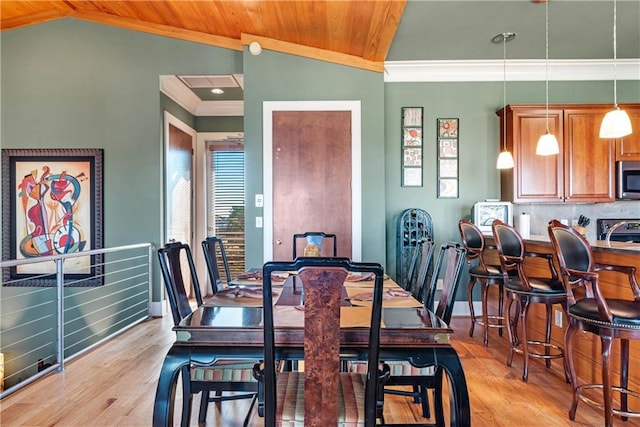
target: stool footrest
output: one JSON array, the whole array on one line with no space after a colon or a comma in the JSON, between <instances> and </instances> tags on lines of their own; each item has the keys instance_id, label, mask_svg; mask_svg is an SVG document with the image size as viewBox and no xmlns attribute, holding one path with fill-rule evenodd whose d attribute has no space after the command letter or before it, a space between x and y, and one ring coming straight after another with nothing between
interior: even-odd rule
<instances>
[{"instance_id":1,"label":"stool footrest","mask_svg":"<svg viewBox=\"0 0 640 427\"><path fill-rule=\"evenodd\" d=\"M564 350L560 347L554 344L540 341L529 340L531 341L527 341L528 346L540 346L551 349L555 351L554 353L546 354L547 353L534 352L529 349L529 356L532 357L544 359L555 359L564 357ZM523 354L523 349L521 344L516 344L518 345L513 346L513 351L518 353Z\"/></svg>"},{"instance_id":2,"label":"stool footrest","mask_svg":"<svg viewBox=\"0 0 640 427\"><path fill-rule=\"evenodd\" d=\"M488 315L486 325L483 320L475 319L475 323L484 327L495 328L507 328L507 318L503 316L493 315Z\"/></svg>"},{"instance_id":3,"label":"stool footrest","mask_svg":"<svg viewBox=\"0 0 640 427\"><path fill-rule=\"evenodd\" d=\"M592 406L600 409L604 409L604 403L596 401L583 394L583 391L594 389L603 389L603 385L596 383L589 383L578 386L576 392L579 398L584 402ZM621 417L640 418L640 412L636 411L623 410L618 408L612 408L613 414ZM640 392L617 386L612 386L612 391L632 396L636 398L640 398Z\"/></svg>"}]
</instances>

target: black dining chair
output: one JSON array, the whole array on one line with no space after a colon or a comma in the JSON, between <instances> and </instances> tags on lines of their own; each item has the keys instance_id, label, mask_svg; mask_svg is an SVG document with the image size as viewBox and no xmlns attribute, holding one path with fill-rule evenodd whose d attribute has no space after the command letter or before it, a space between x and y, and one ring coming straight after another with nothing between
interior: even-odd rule
<instances>
[{"instance_id":1,"label":"black dining chair","mask_svg":"<svg viewBox=\"0 0 640 427\"><path fill-rule=\"evenodd\" d=\"M567 314L569 323L565 335L565 345L573 395L573 399L569 414L570 420L575 420L577 407L580 399L604 410L604 426L609 427L613 425L613 415L620 416L624 421L628 417L640 417L640 412L629 410L628 395L639 397L639 392L630 390L628 382L630 340L640 340L640 287L636 281L636 267L596 263L589 243L581 233L553 219L548 225L548 232L558 260L567 298ZM573 359L574 353L574 338L579 331L591 333L599 337L601 342L601 384L579 384ZM603 271L615 272L622 286L628 286L633 299L616 297L605 297L599 284L599 274ZM620 339L620 380L615 386L612 381L611 350L615 339ZM597 402L587 396L590 389L602 389L602 402ZM614 408L613 397L614 391L620 395L619 407Z\"/></svg>"},{"instance_id":2,"label":"black dining chair","mask_svg":"<svg viewBox=\"0 0 640 427\"><path fill-rule=\"evenodd\" d=\"M319 256L326 257L330 256L337 257L337 236L334 234L322 232L306 232L304 233L297 233L293 235L293 239L292 243L293 245L292 260L300 256ZM313 250L307 250L300 253L298 251L298 247L297 242L302 239L305 239L305 248L310 247L308 246L314 247ZM329 239L332 240L332 251L330 252L325 243L325 239Z\"/></svg>"},{"instance_id":3,"label":"black dining chair","mask_svg":"<svg viewBox=\"0 0 640 427\"><path fill-rule=\"evenodd\" d=\"M214 365L205 367L195 366L188 366L183 369L183 399L182 426L188 426L191 414L192 394L202 393L198 422L205 423L208 403L251 398L252 402L245 420L245 426L248 422L250 413L259 391L259 384L253 376L253 366L256 360L219 360ZM165 285L174 323L176 326L185 318L193 312L191 302L188 297L187 288L191 286L195 295L195 303L198 307L203 304L203 300L191 251L189 245L179 242L172 242L157 250L162 275ZM235 392L237 393L224 395L223 392Z\"/></svg>"},{"instance_id":4,"label":"black dining chair","mask_svg":"<svg viewBox=\"0 0 640 427\"><path fill-rule=\"evenodd\" d=\"M382 383L388 373L385 369L379 370L379 357L380 328L382 309L383 269L379 264L350 262L347 258L300 257L291 262L268 262L263 266L264 316L264 363L255 366L255 375L265 386L265 427L271 427L279 425L332 426L374 426L377 419L382 417L383 403ZM274 271L295 271L304 288L304 304L297 312L303 311L304 323L304 372L277 370L276 357L278 350L274 328L274 311L271 276ZM356 356L367 360L367 374L344 372L341 368L341 308L343 300L344 282L349 272L375 273L372 308L370 312L368 348Z\"/></svg>"},{"instance_id":5,"label":"black dining chair","mask_svg":"<svg viewBox=\"0 0 640 427\"><path fill-rule=\"evenodd\" d=\"M450 322L454 306L456 293L461 279L461 272L465 262L465 256L466 250L457 243L450 242L441 245L433 270L433 274L425 289L424 298L424 307L432 311L435 310L435 314L446 323ZM421 404L423 417L430 418L431 414L429 406L428 391L437 389L437 384L433 367L416 368L408 362L385 361L390 368L390 376L385 385L385 393L413 396L415 402ZM445 419L442 406L435 408L437 422ZM413 386L413 392L391 389L387 386Z\"/></svg>"},{"instance_id":6,"label":"black dining chair","mask_svg":"<svg viewBox=\"0 0 640 427\"><path fill-rule=\"evenodd\" d=\"M545 365L550 368L552 359L562 358L565 376L569 381L569 375L563 348L551 342L552 308L554 304L559 304L566 313L567 296L562 281L559 277L553 263L554 258L553 254L527 251L523 240L519 232L512 226L497 219L492 224L492 229L498 252L503 276L505 292L508 304L503 311L508 318L508 331L510 342L507 366L511 366L515 352L520 353L524 355L524 362L522 379L525 383L528 379L529 357L545 359ZM544 340L535 340L530 338L527 323L530 303L544 304L546 309L546 327ZM543 258L548 264L550 277L536 277L526 274L524 266L525 258ZM511 307L515 301L517 307L512 321L510 317ZM518 322L521 322L522 340L518 334Z\"/></svg>"},{"instance_id":7,"label":"black dining chair","mask_svg":"<svg viewBox=\"0 0 640 427\"><path fill-rule=\"evenodd\" d=\"M230 269L223 241L219 238L215 236L210 236L201 242L209 279L214 296L219 291L230 284L231 280L231 276ZM221 265L225 274L225 279L224 281L219 270Z\"/></svg>"}]
</instances>

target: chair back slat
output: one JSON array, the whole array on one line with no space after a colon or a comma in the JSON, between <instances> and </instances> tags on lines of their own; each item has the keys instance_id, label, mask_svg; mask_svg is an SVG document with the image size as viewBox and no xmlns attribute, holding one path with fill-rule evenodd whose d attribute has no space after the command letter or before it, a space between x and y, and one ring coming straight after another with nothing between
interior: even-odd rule
<instances>
[{"instance_id":1,"label":"chair back slat","mask_svg":"<svg viewBox=\"0 0 640 427\"><path fill-rule=\"evenodd\" d=\"M435 302L436 292L439 283L441 285L441 291L435 314L447 324L450 322L457 290L462 277L461 273L465 260L466 250L460 245L454 242L450 242L445 244L441 245L437 260L434 266L434 271L425 300L425 308L432 309Z\"/></svg>"},{"instance_id":2,"label":"chair back slat","mask_svg":"<svg viewBox=\"0 0 640 427\"><path fill-rule=\"evenodd\" d=\"M188 245L180 242L172 242L157 250L162 275L171 309L174 322L177 326L181 320L192 313L187 290L191 286L193 290L196 300L198 306L202 305L203 302L194 262L191 251ZM188 272L186 278L184 271Z\"/></svg>"},{"instance_id":3,"label":"chair back slat","mask_svg":"<svg viewBox=\"0 0 640 427\"><path fill-rule=\"evenodd\" d=\"M433 267L433 263L434 245L432 241L426 239L422 239L417 243L411 263L406 290L411 292L413 297L422 303L424 300L426 289L431 279L430 273L432 273Z\"/></svg>"},{"instance_id":4,"label":"chair back slat","mask_svg":"<svg viewBox=\"0 0 640 427\"><path fill-rule=\"evenodd\" d=\"M292 241L293 248L292 255L292 259L295 259L299 256L313 256L308 254L304 254L300 255L298 251L297 245L298 239L316 238L320 240L320 244L318 250L319 252L317 256L326 257L332 256L337 258L337 236L334 234L314 231L314 232L297 233L293 235L293 243ZM326 243L326 239L332 240L332 250L330 253Z\"/></svg>"},{"instance_id":5,"label":"chair back slat","mask_svg":"<svg viewBox=\"0 0 640 427\"><path fill-rule=\"evenodd\" d=\"M305 267L298 273L305 290L304 306L305 310L304 354L305 360L305 395L304 400L305 414L315 414L315 418L305 415L305 425L330 425L338 419L338 377L336 373L340 371L340 313L343 284L348 273L344 268ZM314 411L312 406L321 406L321 411Z\"/></svg>"},{"instance_id":6,"label":"chair back slat","mask_svg":"<svg viewBox=\"0 0 640 427\"><path fill-rule=\"evenodd\" d=\"M212 293L215 294L231 282L231 275L227 257L223 242L221 239L215 236L208 237L201 243L203 251L209 279L212 289ZM219 267L221 263L225 273L225 281L223 281Z\"/></svg>"}]
</instances>

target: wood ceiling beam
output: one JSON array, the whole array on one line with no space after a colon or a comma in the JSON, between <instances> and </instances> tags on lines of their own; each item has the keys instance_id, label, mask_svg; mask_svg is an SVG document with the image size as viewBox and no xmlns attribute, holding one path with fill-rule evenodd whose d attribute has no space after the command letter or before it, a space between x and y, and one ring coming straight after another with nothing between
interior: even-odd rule
<instances>
[{"instance_id":1,"label":"wood ceiling beam","mask_svg":"<svg viewBox=\"0 0 640 427\"><path fill-rule=\"evenodd\" d=\"M146 22L128 18L120 17L108 14L94 12L77 11L68 15L78 19L124 28L131 30L149 33L209 45L240 51L242 50L242 44L240 40L179 28L166 25Z\"/></svg>"},{"instance_id":2,"label":"wood ceiling beam","mask_svg":"<svg viewBox=\"0 0 640 427\"><path fill-rule=\"evenodd\" d=\"M248 45L252 42L258 42L264 48L271 50L324 61L377 72L384 72L384 62L369 61L360 57L297 44L244 33L241 36L242 45Z\"/></svg>"},{"instance_id":3,"label":"wood ceiling beam","mask_svg":"<svg viewBox=\"0 0 640 427\"><path fill-rule=\"evenodd\" d=\"M32 25L34 25L63 18L68 16L73 12L69 10L52 9L50 10L46 10L22 16L18 16L6 19L2 19L0 27L0 31L15 29Z\"/></svg>"}]
</instances>

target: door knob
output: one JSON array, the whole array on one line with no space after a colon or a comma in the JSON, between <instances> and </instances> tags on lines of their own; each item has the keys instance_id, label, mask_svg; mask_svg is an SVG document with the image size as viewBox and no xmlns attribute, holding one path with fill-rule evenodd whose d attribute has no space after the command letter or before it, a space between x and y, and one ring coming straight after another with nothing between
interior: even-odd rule
<instances>
[{"instance_id":1,"label":"door knob","mask_svg":"<svg viewBox=\"0 0 640 427\"><path fill-rule=\"evenodd\" d=\"M282 243L282 241L280 240L276 240L276 245L281 245Z\"/></svg>"}]
</instances>

